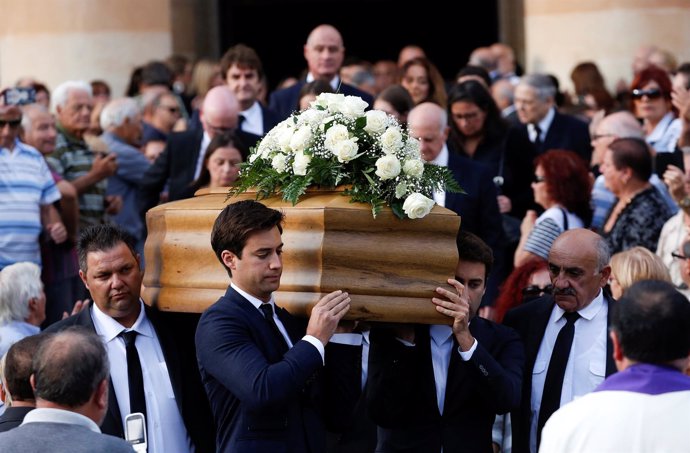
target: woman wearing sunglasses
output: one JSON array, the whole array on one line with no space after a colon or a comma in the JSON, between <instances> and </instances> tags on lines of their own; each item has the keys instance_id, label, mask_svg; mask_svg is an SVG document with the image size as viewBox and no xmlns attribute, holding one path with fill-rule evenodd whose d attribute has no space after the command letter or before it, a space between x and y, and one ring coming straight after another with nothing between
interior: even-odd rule
<instances>
[{"instance_id":1,"label":"woman wearing sunglasses","mask_svg":"<svg viewBox=\"0 0 690 453\"><path fill-rule=\"evenodd\" d=\"M591 217L590 199L592 183L587 165L578 154L571 151L559 150L552 150L535 158L535 171L532 186L535 201L545 210L538 218L535 211L529 210L522 221L520 241L514 255L514 263L516 267L535 257L547 259L549 250L554 240L564 231L575 228L581 228L589 224Z\"/></svg>"},{"instance_id":2,"label":"woman wearing sunglasses","mask_svg":"<svg viewBox=\"0 0 690 453\"><path fill-rule=\"evenodd\" d=\"M672 82L665 71L655 66L651 66L637 74L633 81L631 88L633 114L642 121L647 143L653 147L657 152L671 152L675 149L682 127L680 120L676 118L675 111L671 101Z\"/></svg>"}]
</instances>

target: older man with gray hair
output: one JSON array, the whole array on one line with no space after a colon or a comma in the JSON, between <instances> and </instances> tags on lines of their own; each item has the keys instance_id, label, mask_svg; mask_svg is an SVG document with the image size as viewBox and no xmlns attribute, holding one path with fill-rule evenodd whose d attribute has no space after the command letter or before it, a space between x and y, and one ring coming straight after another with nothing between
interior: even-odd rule
<instances>
[{"instance_id":1,"label":"older man with gray hair","mask_svg":"<svg viewBox=\"0 0 690 453\"><path fill-rule=\"evenodd\" d=\"M117 156L118 166L116 173L108 179L107 196L120 196L123 200L123 207L121 211L112 217L113 221L135 237L137 243L136 248L138 253L143 257L143 248L145 237L145 229L141 218L138 213L139 195L139 184L151 164L138 147L142 132L142 121L140 109L134 99L128 98L114 99L106 105L101 114L100 121L101 127L104 131L101 138L107 145L112 153Z\"/></svg>"},{"instance_id":2,"label":"older man with gray hair","mask_svg":"<svg viewBox=\"0 0 690 453\"><path fill-rule=\"evenodd\" d=\"M519 120L523 126L519 128L519 132L526 135L534 145L538 154L542 153L551 149L562 149L574 151L580 155L586 162L590 161L591 150L589 133L587 124L572 116L559 113L555 105L556 87L550 76L543 74L531 74L522 77L515 90L515 104Z\"/></svg>"},{"instance_id":3,"label":"older man with gray hair","mask_svg":"<svg viewBox=\"0 0 690 453\"><path fill-rule=\"evenodd\" d=\"M52 99L56 115L58 133L55 151L47 157L48 164L61 176L73 184L79 195L80 227L102 223L106 214L117 215L123 200L113 196L105 197L106 178L113 175L118 167L115 154L100 155L91 150L83 138L89 126L93 103L91 86L85 81L67 81L58 86L53 92Z\"/></svg>"},{"instance_id":4,"label":"older man with gray hair","mask_svg":"<svg viewBox=\"0 0 690 453\"><path fill-rule=\"evenodd\" d=\"M13 344L25 337L40 333L40 326L45 318L45 311L46 299L41 278L41 271L37 264L29 262L19 262L6 267L0 272L0 356L4 355Z\"/></svg>"},{"instance_id":5,"label":"older man with gray hair","mask_svg":"<svg viewBox=\"0 0 690 453\"><path fill-rule=\"evenodd\" d=\"M0 435L0 453L11 452L37 453L45 451L79 453L93 452L114 453L132 453L132 446L124 440L100 433L99 425L105 416L108 406L108 389L109 363L105 346L101 338L83 328L72 328L56 334L52 334L41 343L33 360L33 373L30 378L36 399L37 408L27 414L22 425Z\"/></svg>"}]
</instances>

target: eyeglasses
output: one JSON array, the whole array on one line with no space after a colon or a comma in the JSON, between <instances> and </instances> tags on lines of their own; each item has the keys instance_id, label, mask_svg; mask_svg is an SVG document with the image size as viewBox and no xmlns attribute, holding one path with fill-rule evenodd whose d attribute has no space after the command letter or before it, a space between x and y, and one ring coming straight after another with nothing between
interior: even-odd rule
<instances>
[{"instance_id":1,"label":"eyeglasses","mask_svg":"<svg viewBox=\"0 0 690 453\"><path fill-rule=\"evenodd\" d=\"M552 294L554 289L553 285L550 284L543 287L540 287L536 285L531 285L524 288L522 290L523 299L526 299L539 297L545 294Z\"/></svg>"},{"instance_id":2,"label":"eyeglasses","mask_svg":"<svg viewBox=\"0 0 690 453\"><path fill-rule=\"evenodd\" d=\"M0 119L0 129L4 128L5 126L9 125L9 127L13 129L18 127L21 123L21 119L8 120L4 120Z\"/></svg>"},{"instance_id":3,"label":"eyeglasses","mask_svg":"<svg viewBox=\"0 0 690 453\"><path fill-rule=\"evenodd\" d=\"M533 178L533 182L535 183L539 183L547 181L545 180L547 179L543 176L539 175L534 175Z\"/></svg>"},{"instance_id":4,"label":"eyeglasses","mask_svg":"<svg viewBox=\"0 0 690 453\"><path fill-rule=\"evenodd\" d=\"M686 260L690 259L690 257L685 256L674 252L672 252L671 255L674 258L682 260Z\"/></svg>"},{"instance_id":5,"label":"eyeglasses","mask_svg":"<svg viewBox=\"0 0 690 453\"><path fill-rule=\"evenodd\" d=\"M479 116L479 111L474 111L476 112L472 112L464 114L454 114L453 117L456 120L461 121L459 120L464 120L468 122L476 120Z\"/></svg>"},{"instance_id":6,"label":"eyeglasses","mask_svg":"<svg viewBox=\"0 0 690 453\"><path fill-rule=\"evenodd\" d=\"M642 90L636 89L632 91L632 98L636 100L640 99L644 96L651 100L655 99L659 99L663 94L661 90L656 88L654 89Z\"/></svg>"},{"instance_id":7,"label":"eyeglasses","mask_svg":"<svg viewBox=\"0 0 690 453\"><path fill-rule=\"evenodd\" d=\"M615 137L615 134L595 134L591 136L592 141L595 141L601 138L610 137Z\"/></svg>"},{"instance_id":8,"label":"eyeglasses","mask_svg":"<svg viewBox=\"0 0 690 453\"><path fill-rule=\"evenodd\" d=\"M159 107L164 109L171 113L172 114L178 114L180 111L179 107L175 106L170 106L160 105Z\"/></svg>"}]
</instances>

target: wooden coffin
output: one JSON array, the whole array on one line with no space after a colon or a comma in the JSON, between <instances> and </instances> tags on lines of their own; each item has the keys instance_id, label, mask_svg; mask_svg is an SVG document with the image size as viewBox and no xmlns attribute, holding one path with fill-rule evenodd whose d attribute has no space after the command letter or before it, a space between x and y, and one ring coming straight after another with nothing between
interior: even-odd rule
<instances>
[{"instance_id":1,"label":"wooden coffin","mask_svg":"<svg viewBox=\"0 0 690 453\"><path fill-rule=\"evenodd\" d=\"M336 191L314 191L307 193L295 207L276 197L260 201L269 207L285 212L283 267L280 291L276 293L276 302L298 316L308 316L313 305L325 294L338 289L349 292L353 301L347 319L396 322L448 323L451 319L437 313L431 301L435 288L454 275L458 257L455 240L461 219L450 210L437 206L424 219L400 220L387 207L374 219L369 205L349 202L349 198ZM248 193L227 200L227 189L200 190L195 197L158 206L147 213L148 236L145 247L144 299L166 311L201 312L223 295L231 280L211 249L210 238L213 223L219 213L227 204L244 199L255 199L256 193Z\"/></svg>"}]
</instances>

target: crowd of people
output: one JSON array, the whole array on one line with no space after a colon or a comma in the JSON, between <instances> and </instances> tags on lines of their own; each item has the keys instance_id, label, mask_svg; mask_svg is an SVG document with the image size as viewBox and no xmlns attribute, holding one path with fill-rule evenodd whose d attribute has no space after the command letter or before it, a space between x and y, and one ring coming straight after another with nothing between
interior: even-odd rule
<instances>
[{"instance_id":1,"label":"crowd of people","mask_svg":"<svg viewBox=\"0 0 690 453\"><path fill-rule=\"evenodd\" d=\"M0 93L0 371L4 409L0 424L0 451L265 452L391 452L684 451L682 422L690 413L690 303L690 62L678 65L669 53L650 46L635 57L631 84L611 94L593 62L576 63L572 73L574 94L562 93L553 75L523 73L510 47L500 43L476 49L453 81L445 80L420 46L404 46L397 61L347 59L340 31L325 23L311 30L304 43L305 73L269 91L261 59L252 47L237 43L218 61L191 63L178 55L134 69L126 96L114 98L106 81L66 81L51 90L31 77ZM270 129L326 91L357 97L397 118L420 143L421 157L429 164L447 167L465 192L426 194L461 217L455 274L428 298L449 325L385 325L343 322L351 301L346 291L335 291L318 300L308 319L293 318L272 296L281 284L283 214L254 201L233 202L220 213L211 232L211 247L231 280L226 294L200 316L160 312L141 298L147 210L161 203L192 197L199 188L231 187L253 148Z\"/></svg>"}]
</instances>

